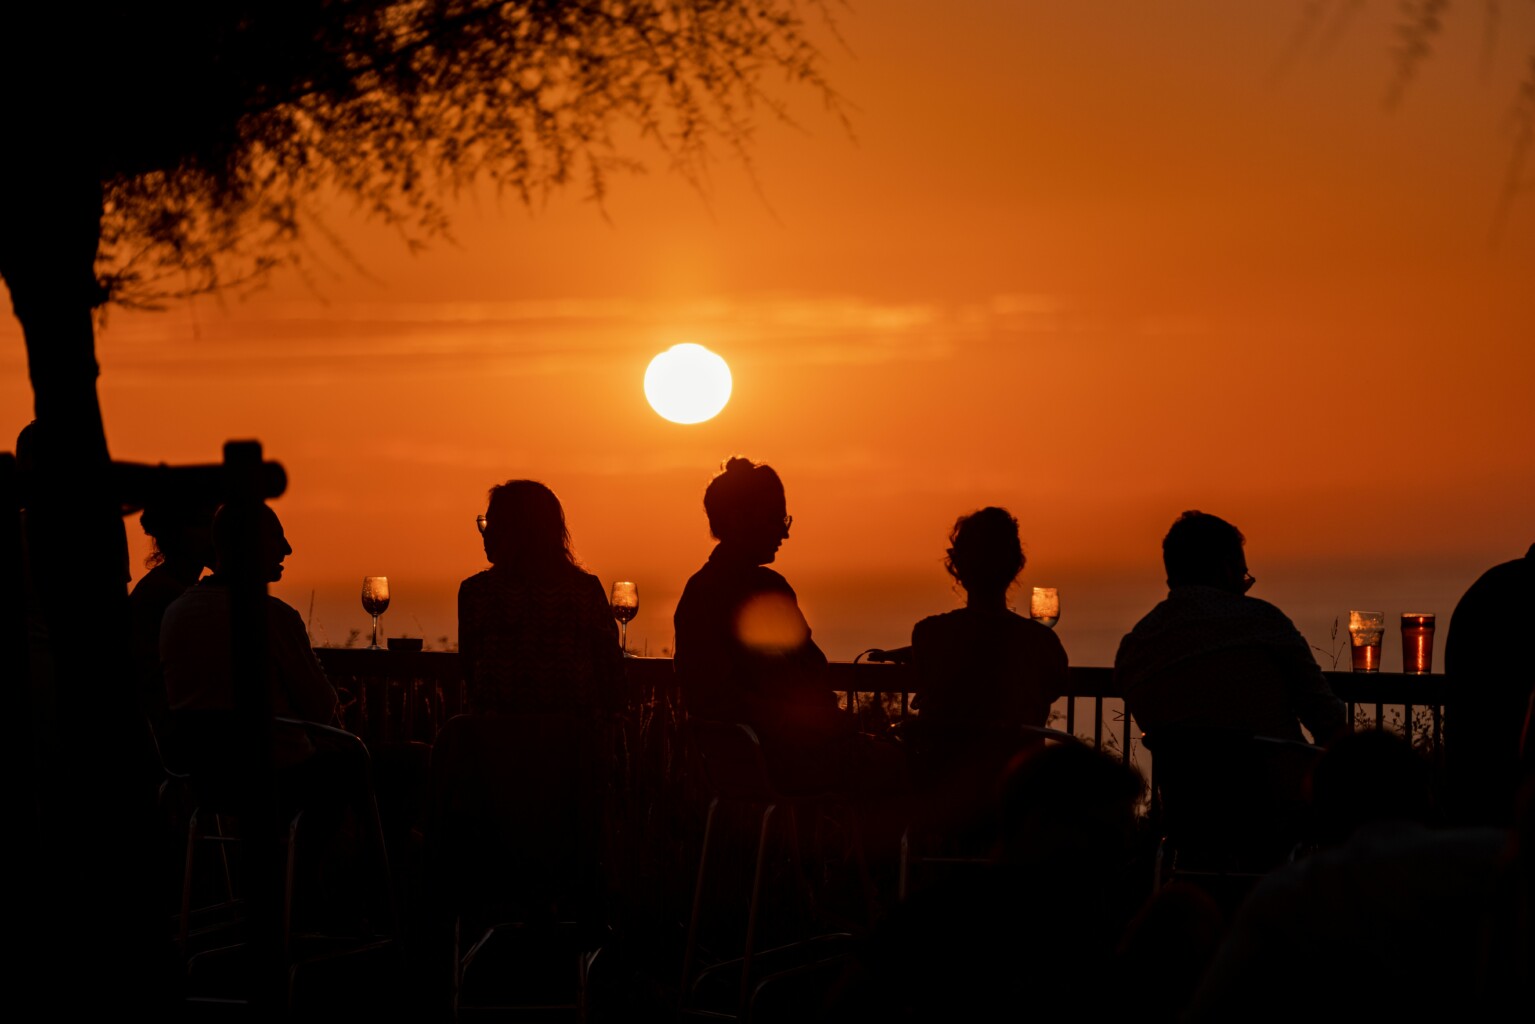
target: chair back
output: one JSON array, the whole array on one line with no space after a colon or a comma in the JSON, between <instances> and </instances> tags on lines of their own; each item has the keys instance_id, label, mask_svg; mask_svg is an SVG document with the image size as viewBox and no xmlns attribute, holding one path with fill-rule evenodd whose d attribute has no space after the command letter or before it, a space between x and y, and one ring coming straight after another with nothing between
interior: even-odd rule
<instances>
[{"instance_id":1,"label":"chair back","mask_svg":"<svg viewBox=\"0 0 1535 1024\"><path fill-rule=\"evenodd\" d=\"M1261 870L1279 864L1302 837L1306 805L1305 779L1324 750L1306 743L1254 735L1240 731L1203 727L1171 727L1147 734L1143 742L1153 757L1153 776L1162 831L1183 855L1209 856L1223 863Z\"/></svg>"},{"instance_id":2,"label":"chair back","mask_svg":"<svg viewBox=\"0 0 1535 1024\"><path fill-rule=\"evenodd\" d=\"M729 799L774 802L779 796L770 778L760 739L753 728L746 724L696 718L689 716L685 729L697 764L697 776L709 795Z\"/></svg>"},{"instance_id":3,"label":"chair back","mask_svg":"<svg viewBox=\"0 0 1535 1024\"><path fill-rule=\"evenodd\" d=\"M486 713L456 716L447 722L433 745L430 769L430 808L426 835L432 890L456 912L479 908L499 918L535 921L585 917L600 889L602 800L598 726L592 721L568 715Z\"/></svg>"}]
</instances>

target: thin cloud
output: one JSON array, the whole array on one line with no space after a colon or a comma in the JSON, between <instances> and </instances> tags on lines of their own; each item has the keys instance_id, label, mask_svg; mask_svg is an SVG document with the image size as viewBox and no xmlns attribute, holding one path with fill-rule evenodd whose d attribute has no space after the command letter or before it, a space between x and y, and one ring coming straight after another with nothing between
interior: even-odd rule
<instances>
[{"instance_id":1,"label":"thin cloud","mask_svg":"<svg viewBox=\"0 0 1535 1024\"><path fill-rule=\"evenodd\" d=\"M667 344L690 340L727 351L734 359L769 354L777 365L861 365L945 360L966 346L1014 332L1040 333L1063 329L1061 304L1047 295L1001 294L977 303L891 302L856 296L711 297L688 301L580 299L478 303L285 303L232 307L193 319L172 313L115 315L102 333L99 346L107 378L116 386L140 386L162 381L329 380L340 374L409 372L435 378L468 372L517 376L545 376L592 371L620 356L639 358ZM20 344L11 348L13 361L21 359Z\"/></svg>"}]
</instances>

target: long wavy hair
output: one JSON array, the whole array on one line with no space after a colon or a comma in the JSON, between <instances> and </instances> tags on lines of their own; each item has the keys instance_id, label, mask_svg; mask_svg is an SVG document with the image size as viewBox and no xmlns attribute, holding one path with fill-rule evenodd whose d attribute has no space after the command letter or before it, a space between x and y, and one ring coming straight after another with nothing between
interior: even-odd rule
<instances>
[{"instance_id":1,"label":"long wavy hair","mask_svg":"<svg viewBox=\"0 0 1535 1024\"><path fill-rule=\"evenodd\" d=\"M582 568L572 549L572 543L561 503L551 489L536 480L517 479L495 486L489 492L485 539L486 554L494 566L527 572L546 573L567 567Z\"/></svg>"}]
</instances>

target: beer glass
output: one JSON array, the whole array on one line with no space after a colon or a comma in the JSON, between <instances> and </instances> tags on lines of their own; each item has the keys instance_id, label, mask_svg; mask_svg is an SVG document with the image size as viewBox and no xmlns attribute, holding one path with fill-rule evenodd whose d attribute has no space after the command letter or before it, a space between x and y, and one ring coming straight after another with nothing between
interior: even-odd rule
<instances>
[{"instance_id":1,"label":"beer glass","mask_svg":"<svg viewBox=\"0 0 1535 1024\"><path fill-rule=\"evenodd\" d=\"M1349 630L1353 672L1379 672L1380 660L1385 617L1383 612L1351 610L1349 614Z\"/></svg>"},{"instance_id":2,"label":"beer glass","mask_svg":"<svg viewBox=\"0 0 1535 1024\"><path fill-rule=\"evenodd\" d=\"M1403 672L1411 674L1428 674L1431 670L1435 617L1434 613L1411 612L1401 614L1403 653Z\"/></svg>"}]
</instances>

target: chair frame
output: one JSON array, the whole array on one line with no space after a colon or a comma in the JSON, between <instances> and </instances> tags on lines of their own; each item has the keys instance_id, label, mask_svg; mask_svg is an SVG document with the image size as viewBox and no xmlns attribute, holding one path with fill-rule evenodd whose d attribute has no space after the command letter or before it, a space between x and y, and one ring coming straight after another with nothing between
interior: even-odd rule
<instances>
[{"instance_id":1,"label":"chair frame","mask_svg":"<svg viewBox=\"0 0 1535 1024\"><path fill-rule=\"evenodd\" d=\"M966 855L922 854L913 852L914 840L919 828L918 822L908 819L900 836L897 890L897 901L904 904L910 895L910 877L913 866L945 866L963 869L983 867L996 863L995 858L984 853ZM1044 726L1022 726L1018 737L1024 742L1082 744L1082 740L1068 732ZM1028 748L1020 745L1020 751Z\"/></svg>"},{"instance_id":2,"label":"chair frame","mask_svg":"<svg viewBox=\"0 0 1535 1024\"><path fill-rule=\"evenodd\" d=\"M1180 842L1168 831L1162 787L1165 779L1157 779L1156 762L1158 739L1149 734L1142 740L1153 756L1152 791L1152 820L1158 839L1153 861L1151 894L1176 880L1229 880L1254 881L1265 876L1270 869L1242 862L1229 853L1211 866L1179 867ZM1286 752L1313 758L1321 757L1323 747L1305 742L1217 729L1175 729L1170 731L1180 735L1200 735L1223 736L1228 742L1250 744L1254 750L1276 755ZM1298 836L1281 861L1290 862L1297 858L1301 845Z\"/></svg>"},{"instance_id":3,"label":"chair frame","mask_svg":"<svg viewBox=\"0 0 1535 1024\"><path fill-rule=\"evenodd\" d=\"M494 919L485 924L476 924L476 938L465 945L465 907L455 903L451 913L451 986L449 996L452 1020L459 1020L463 1010L511 1012L561 1010L574 1010L578 1021L584 1022L588 1015L588 983L591 969L602 950L604 942L576 941L576 987L573 1000L566 1002L513 1002L464 1005L462 999L464 986L470 969L496 936L509 931L530 930L528 922L513 918ZM556 934L579 937L583 931L605 935L608 930L606 922L597 923L564 917L541 925L553 929ZM598 815L596 840L599 862L603 851L607 849L608 817L604 808ZM442 745L442 736L454 724L459 719L482 721L484 716L467 714L453 716L444 724L434 748ZM578 721L574 716L549 716L535 715L528 718L553 717ZM434 778L432 785L435 802L438 782Z\"/></svg>"},{"instance_id":4,"label":"chair frame","mask_svg":"<svg viewBox=\"0 0 1535 1024\"><path fill-rule=\"evenodd\" d=\"M749 1020L759 994L774 981L825 965L846 954L839 947L853 937L851 932L826 932L760 951L756 946L768 845L775 818L784 820L784 836L799 884L813 901L814 896L800 857L799 810L831 804L844 804L846 800L834 793L791 795L780 792L771 780L759 735L749 724L689 718L686 725L691 755L709 797L685 940L677 1007L679 1017ZM694 971L704 890L722 801L759 808L742 954ZM740 972L733 1014L689 1006L689 999L709 976L728 971ZM699 744L703 736L746 753L742 775L730 776L703 746L720 749L712 743ZM815 959L762 973L754 971L760 964L807 950L816 955ZM853 822L854 843L861 860L862 852L856 817Z\"/></svg>"},{"instance_id":5,"label":"chair frame","mask_svg":"<svg viewBox=\"0 0 1535 1024\"><path fill-rule=\"evenodd\" d=\"M354 939L322 939L319 951L300 954L292 931L297 861L297 842L305 812L301 806L289 816L281 833L283 850L280 956L286 975L284 991L286 1009L291 1012L300 971L340 958L382 950L397 950L400 931L398 909L394 897L392 876L371 780L371 758L363 741L354 734L338 728L298 719L278 718L274 722L301 729L310 738L325 738L349 746L355 744L368 767L368 785L357 797L357 808L384 886L387 930L384 934ZM223 814L194 802L187 821L177 939L188 976L193 974L201 963L232 955L246 947L243 941L193 952L193 919L199 911L230 911L242 907L244 900L236 894L227 851L244 840L229 831ZM199 846L209 843L218 846L224 875L226 901L199 909L191 906ZM162 759L168 783L190 785L196 773L172 770ZM205 828L205 815L213 817L213 830ZM230 924L208 928L210 933ZM188 1002L208 1001L190 996Z\"/></svg>"}]
</instances>

